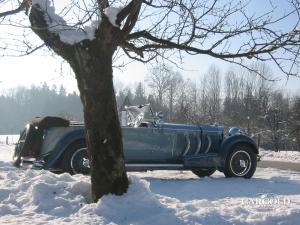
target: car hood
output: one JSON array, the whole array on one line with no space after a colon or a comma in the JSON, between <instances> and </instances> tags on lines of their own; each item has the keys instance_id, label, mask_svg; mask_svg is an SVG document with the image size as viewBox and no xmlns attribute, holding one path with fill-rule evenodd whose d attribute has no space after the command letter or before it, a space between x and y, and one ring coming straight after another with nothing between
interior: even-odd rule
<instances>
[{"instance_id":1,"label":"car hood","mask_svg":"<svg viewBox=\"0 0 300 225\"><path fill-rule=\"evenodd\" d=\"M201 126L193 125L180 124L170 123L160 123L162 124L158 124L162 127L166 129L179 129L194 130L201 130Z\"/></svg>"},{"instance_id":2,"label":"car hood","mask_svg":"<svg viewBox=\"0 0 300 225\"><path fill-rule=\"evenodd\" d=\"M223 126L215 125L189 125L185 124L167 123L160 123L159 126L166 129L175 129L192 130L205 130L212 131L223 132L224 128Z\"/></svg>"}]
</instances>

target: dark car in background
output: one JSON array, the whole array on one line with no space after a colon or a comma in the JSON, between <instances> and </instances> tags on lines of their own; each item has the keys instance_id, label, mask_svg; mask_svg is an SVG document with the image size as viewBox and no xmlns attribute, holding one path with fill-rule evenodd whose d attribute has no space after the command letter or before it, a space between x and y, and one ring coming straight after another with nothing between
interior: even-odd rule
<instances>
[{"instance_id":1,"label":"dark car in background","mask_svg":"<svg viewBox=\"0 0 300 225\"><path fill-rule=\"evenodd\" d=\"M257 146L254 140L241 132L238 128L233 128L229 131L229 135L225 136L223 126L213 125L192 125L169 123L164 123L162 113L153 114L150 105L126 107L126 113L122 113L122 131L126 171L169 170L190 170L200 177L208 176L218 170L224 173L226 177L238 177L251 178L256 170L258 150ZM36 169L44 169L59 172L68 172L72 174L80 173L85 174L89 174L89 163L85 139L85 129L83 123L73 122L60 118L54 117L46 117L42 118L35 118L23 131L17 144L16 144L13 161L16 166L27 167L29 166Z\"/></svg>"}]
</instances>

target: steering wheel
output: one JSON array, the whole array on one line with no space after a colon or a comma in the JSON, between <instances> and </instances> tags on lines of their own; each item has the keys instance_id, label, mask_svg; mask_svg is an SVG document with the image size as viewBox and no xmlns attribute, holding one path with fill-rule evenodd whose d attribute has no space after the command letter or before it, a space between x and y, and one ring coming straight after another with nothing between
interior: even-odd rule
<instances>
[{"instance_id":1,"label":"steering wheel","mask_svg":"<svg viewBox=\"0 0 300 225\"><path fill-rule=\"evenodd\" d=\"M134 126L135 128L140 126L143 120L143 115L141 112L137 117L135 121L134 122Z\"/></svg>"}]
</instances>

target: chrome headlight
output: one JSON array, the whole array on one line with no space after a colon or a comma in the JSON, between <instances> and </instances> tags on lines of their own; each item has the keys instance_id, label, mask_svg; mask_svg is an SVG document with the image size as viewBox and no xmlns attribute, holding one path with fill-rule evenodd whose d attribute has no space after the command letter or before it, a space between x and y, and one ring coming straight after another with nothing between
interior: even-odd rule
<instances>
[{"instance_id":1,"label":"chrome headlight","mask_svg":"<svg viewBox=\"0 0 300 225\"><path fill-rule=\"evenodd\" d=\"M231 127L228 132L230 137L231 136L238 134L241 134L242 132L239 128L235 127Z\"/></svg>"}]
</instances>

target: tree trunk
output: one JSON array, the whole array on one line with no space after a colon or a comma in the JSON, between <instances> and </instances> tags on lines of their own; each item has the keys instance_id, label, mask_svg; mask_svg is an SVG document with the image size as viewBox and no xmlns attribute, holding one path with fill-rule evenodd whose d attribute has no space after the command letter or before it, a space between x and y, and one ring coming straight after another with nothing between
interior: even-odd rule
<instances>
[{"instance_id":1,"label":"tree trunk","mask_svg":"<svg viewBox=\"0 0 300 225\"><path fill-rule=\"evenodd\" d=\"M49 47L68 62L72 68L76 76L84 111L84 116L86 132L86 139L91 169L92 197L93 201L95 202L104 195L110 193L120 195L127 191L129 182L125 171L121 130L119 122L114 90L113 86L112 57L114 52L122 39L120 29L111 25L106 16L102 16L101 21L95 35L95 39L91 40L85 40L72 44L68 44L60 40L59 34L60 30L53 32L48 26L46 19L49 15L37 3L32 7L29 17L33 30L45 43Z\"/></svg>"},{"instance_id":2,"label":"tree trunk","mask_svg":"<svg viewBox=\"0 0 300 225\"><path fill-rule=\"evenodd\" d=\"M76 62L73 67L77 79L84 110L84 116L86 132L86 138L88 149L88 154L90 159L92 190L92 199L95 202L104 195L110 193L120 195L126 192L129 184L125 169L123 157L122 135L118 115L113 84L112 61L113 49L98 49L90 41L83 46L82 45L74 47L74 57Z\"/></svg>"}]
</instances>

